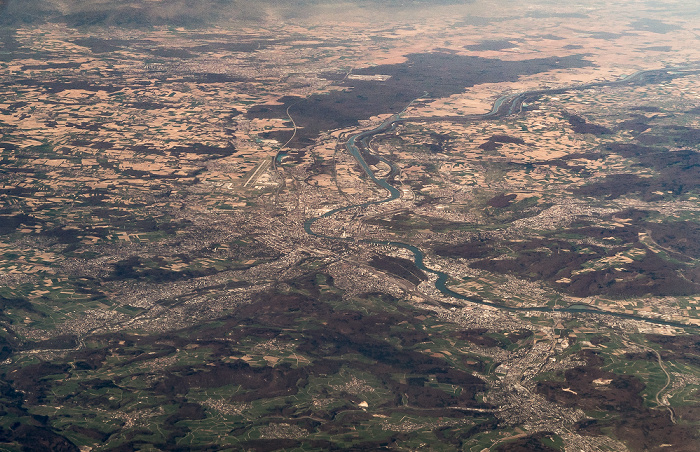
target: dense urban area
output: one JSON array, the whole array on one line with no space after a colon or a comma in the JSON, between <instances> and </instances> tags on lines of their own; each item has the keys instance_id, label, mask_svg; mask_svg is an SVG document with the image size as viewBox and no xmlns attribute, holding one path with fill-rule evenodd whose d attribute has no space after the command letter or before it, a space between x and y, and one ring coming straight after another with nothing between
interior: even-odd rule
<instances>
[{"instance_id":1,"label":"dense urban area","mask_svg":"<svg viewBox=\"0 0 700 452\"><path fill-rule=\"evenodd\" d=\"M700 444L700 59L700 7L683 1L585 0L574 5L535 0L372 2L205 0L194 6L185 0L1 1L0 11L0 451L244 450L249 451L697 451Z\"/></svg>"}]
</instances>

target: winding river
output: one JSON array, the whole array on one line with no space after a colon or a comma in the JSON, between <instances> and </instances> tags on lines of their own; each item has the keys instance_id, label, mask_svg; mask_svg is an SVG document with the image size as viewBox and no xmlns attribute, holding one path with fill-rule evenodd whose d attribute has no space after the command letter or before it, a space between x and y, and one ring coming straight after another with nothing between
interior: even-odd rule
<instances>
[{"instance_id":1,"label":"winding river","mask_svg":"<svg viewBox=\"0 0 700 452\"><path fill-rule=\"evenodd\" d=\"M390 202L399 198L401 194L400 190L390 184L386 179L377 177L362 156L361 148L369 152L369 139L374 136L389 131L397 124L407 122L443 121L448 120L475 121L501 118L521 112L523 103L545 94L559 94L569 91L605 86L624 85L639 83L651 83L659 77L665 81L673 78L700 73L697 68L683 67L641 71L616 81L598 82L561 88L534 90L505 95L495 101L491 111L485 114L456 117L421 118L402 118L403 113L415 100L401 112L392 116L373 129L361 132L351 136L346 143L346 147L374 184L388 191L388 196L380 200L345 206L331 210L319 216L307 219L304 224L305 233L315 237L334 240L354 241L354 238L330 236L314 232L312 228L314 223L321 219L330 217L342 211ZM405 249L413 254L415 265L422 271L436 276L435 287L445 296L473 303L513 312L556 312L603 315L667 326L696 329L700 327L681 323L616 312L602 310L583 305L573 305L566 307L513 307L475 297L469 297L454 291L447 287L448 273L426 267L424 260L424 253L417 247L403 242L368 240L364 239L357 242L378 245L385 245ZM392 169L391 174L398 170L394 163L381 157L376 156L382 161L388 164Z\"/></svg>"}]
</instances>

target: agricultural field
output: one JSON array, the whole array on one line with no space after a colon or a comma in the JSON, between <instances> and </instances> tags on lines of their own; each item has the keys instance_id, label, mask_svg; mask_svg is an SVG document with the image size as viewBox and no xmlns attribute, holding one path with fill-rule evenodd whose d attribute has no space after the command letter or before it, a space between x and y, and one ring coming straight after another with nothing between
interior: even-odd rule
<instances>
[{"instance_id":1,"label":"agricultural field","mask_svg":"<svg viewBox=\"0 0 700 452\"><path fill-rule=\"evenodd\" d=\"M178 0L63 1L2 0L0 12L0 451L246 450L539 451L697 451L700 444L700 64L698 7L681 1L584 1L574 5L537 1L300 1L289 7L274 1Z\"/></svg>"}]
</instances>

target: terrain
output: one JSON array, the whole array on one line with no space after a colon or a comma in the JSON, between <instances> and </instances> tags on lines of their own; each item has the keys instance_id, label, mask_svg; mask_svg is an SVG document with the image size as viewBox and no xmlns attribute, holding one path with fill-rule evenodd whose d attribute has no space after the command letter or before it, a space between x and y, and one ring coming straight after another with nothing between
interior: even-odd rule
<instances>
[{"instance_id":1,"label":"terrain","mask_svg":"<svg viewBox=\"0 0 700 452\"><path fill-rule=\"evenodd\" d=\"M0 1L0 451L242 450L695 451L700 443L700 185L700 94L699 7L682 2L583 2L578 6L541 2L309 2L206 1L201 4L166 0L105 2Z\"/></svg>"}]
</instances>

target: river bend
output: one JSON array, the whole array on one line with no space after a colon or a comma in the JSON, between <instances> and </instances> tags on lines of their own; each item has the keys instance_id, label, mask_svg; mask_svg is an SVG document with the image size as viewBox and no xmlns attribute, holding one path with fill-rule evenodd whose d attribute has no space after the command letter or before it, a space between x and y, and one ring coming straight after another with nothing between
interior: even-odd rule
<instances>
[{"instance_id":1,"label":"river bend","mask_svg":"<svg viewBox=\"0 0 700 452\"><path fill-rule=\"evenodd\" d=\"M377 177L363 157L360 147L369 152L369 138L392 129L396 124L408 122L427 122L457 120L461 122L497 119L520 113L524 102L546 94L559 94L574 90L582 90L596 87L647 83L700 73L696 67L682 67L640 71L616 81L599 82L560 88L534 90L504 95L495 101L490 112L479 115L475 115L428 118L403 118L402 115L415 100L401 112L392 116L373 129L357 133L351 136L346 143L346 147L373 183L387 191L388 197L379 200L345 206L331 210L319 216L307 219L304 223L304 231L311 236L334 240L353 241L354 238L330 236L314 232L312 228L315 221L332 216L342 211L390 202L399 198L401 193L398 189L390 184L386 179ZM612 316L617 318L640 321L655 324L685 328L700 328L693 325L598 309L581 305L574 305L566 307L513 307L475 297L469 297L451 290L447 286L449 275L444 272L426 267L424 260L424 253L416 246L402 242L370 240L357 240L362 243L391 246L404 249L412 253L416 267L425 272L436 276L435 286L444 296L512 312L561 312L577 314L588 314ZM397 168L394 163L381 157L377 157L392 167L392 174Z\"/></svg>"}]
</instances>

